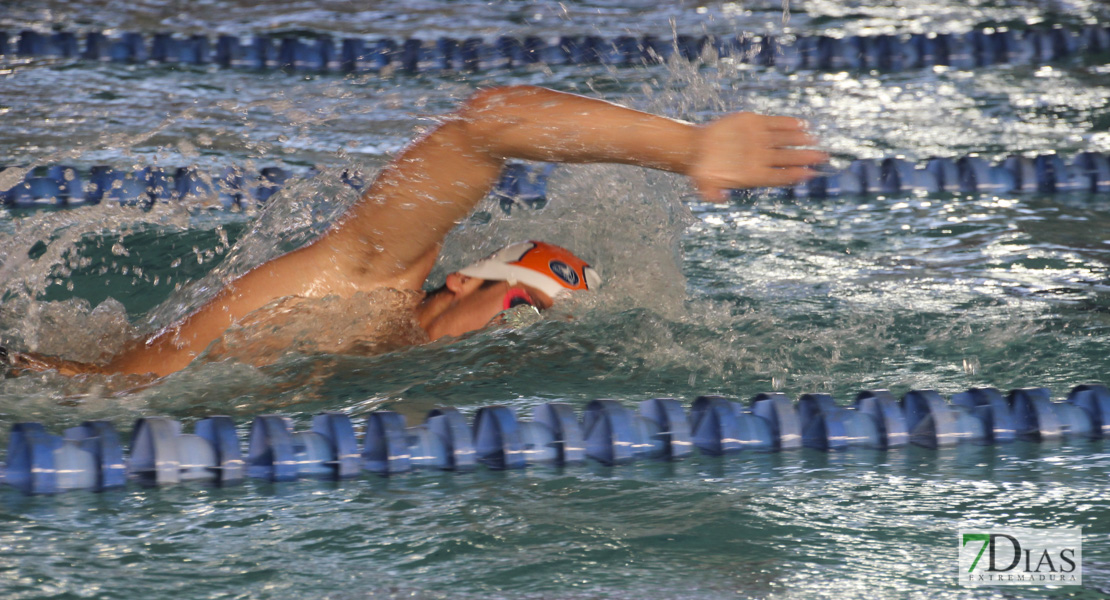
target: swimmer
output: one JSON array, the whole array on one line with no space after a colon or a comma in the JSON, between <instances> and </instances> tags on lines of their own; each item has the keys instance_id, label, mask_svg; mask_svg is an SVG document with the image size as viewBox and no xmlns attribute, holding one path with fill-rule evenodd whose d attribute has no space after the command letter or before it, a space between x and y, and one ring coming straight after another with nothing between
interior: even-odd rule
<instances>
[{"instance_id":1,"label":"swimmer","mask_svg":"<svg viewBox=\"0 0 1110 600\"><path fill-rule=\"evenodd\" d=\"M64 374L115 373L166 375L183 369L230 329L281 299L345 298L391 289L413 294L412 318L430 341L481 329L505 309L523 303L543 310L568 294L597 288L600 282L593 268L564 248L536 241L510 245L488 258L447 276L444 286L426 294L422 290L448 232L465 218L496 184L506 159L575 163L621 163L685 174L705 201L724 202L730 189L784 186L806 180L815 174L811 167L827 160L827 154L803 147L816 143L799 119L734 112L702 126L646 113L598 100L524 85L480 90L428 132L416 139L382 170L360 199L327 231L310 244L269 261L230 283L206 304L180 322L128 348L106 365L91 365L10 351L3 358L14 369L34 370L55 369Z\"/></svg>"}]
</instances>

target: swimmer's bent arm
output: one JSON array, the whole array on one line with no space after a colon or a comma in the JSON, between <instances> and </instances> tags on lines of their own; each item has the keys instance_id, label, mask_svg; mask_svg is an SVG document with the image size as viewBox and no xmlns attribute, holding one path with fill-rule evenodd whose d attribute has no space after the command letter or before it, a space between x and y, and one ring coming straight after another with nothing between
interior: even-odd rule
<instances>
[{"instance_id":1,"label":"swimmer's bent arm","mask_svg":"<svg viewBox=\"0 0 1110 600\"><path fill-rule=\"evenodd\" d=\"M823 152L798 148L816 143L805 131L805 123L793 118L734 113L702 126L641 112L600 100L528 86L486 89L475 94L456 112L414 142L384 170L336 228L318 242L319 250L341 264L351 280L391 278L418 290L430 270L445 235L475 207L497 181L506 158L573 163L604 162L630 164L689 175L704 199L723 202L726 189L785 185L812 177L810 166L828 159Z\"/></svg>"},{"instance_id":2,"label":"swimmer's bent arm","mask_svg":"<svg viewBox=\"0 0 1110 600\"><path fill-rule=\"evenodd\" d=\"M637 111L595 99L528 86L493 88L476 93L459 109L410 144L381 173L336 225L312 244L268 262L232 283L202 308L182 322L115 358L107 371L166 374L183 368L236 321L278 298L294 295L314 297L344 295L386 287L420 290L448 232L474 208L496 182L506 158L574 163L603 162L631 164L689 175L705 199L721 202L725 189L784 185L813 176L809 166L827 159L822 152L797 148L815 143L798 119L735 113L701 126Z\"/></svg>"}]
</instances>

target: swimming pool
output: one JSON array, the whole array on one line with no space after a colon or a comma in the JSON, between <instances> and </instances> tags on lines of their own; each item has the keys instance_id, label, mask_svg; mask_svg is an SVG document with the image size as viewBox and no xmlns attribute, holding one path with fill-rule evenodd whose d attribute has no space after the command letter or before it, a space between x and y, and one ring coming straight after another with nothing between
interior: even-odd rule
<instances>
[{"instance_id":1,"label":"swimming pool","mask_svg":"<svg viewBox=\"0 0 1110 600\"><path fill-rule=\"evenodd\" d=\"M200 364L148 388L124 378L75 381L49 375L0 382L0 437L12 422L34 420L56 431L89 418L106 418L125 430L137 416L163 414L186 421L227 413L244 426L256 414L277 411L305 423L319 410L394 409L417 421L432 407L452 404L468 414L497 402L525 411L550 400L683 398L712 392L744 399L764 391L832 393L844 404L861 388L936 389L948 395L976 385L1050 387L1059 399L1072 385L1107 377L1107 235L1110 212L1100 197L1085 195L919 195L801 200L759 195L722 208L692 203L682 181L621 167L574 167L553 172L545 209L504 214L493 201L451 238L440 275L507 241L537 236L574 248L601 266L608 283L601 294L539 324L371 357L289 356L267 369L232 363ZM956 448L761 454L626 466L461 474L421 472L386 480L369 475L347 482L249 483L229 490L186 486L27 498L0 488L0 583L7 598L207 596L213 598L576 597L984 597L955 585L955 531L962 525L1083 526L1086 534L1083 589L1010 588L1006 597L1105 596L1109 587L1105 441ZM313 235L350 197L337 175L352 165L371 172L431 115L444 113L479 84L536 83L702 120L726 107L807 116L843 167L849 158L953 156L977 151L994 160L1015 153L1110 151L1104 55L1053 64L885 73L787 72L726 64L697 68L682 64L638 69L536 67L471 75L345 76L37 60L5 62L0 97L0 164L157 165L322 167L325 177L286 191L264 212L185 211L166 204L147 212L104 205L51 212L10 212L3 217L0 326L5 343L86 358L189 312L220 282ZM496 4L431 2L358 12L347 5L252 4L224 1L181 13L150 2L116 5L55 3L0 17L6 30L32 25L217 33L308 30L377 35L624 33L630 21L666 36L671 25L687 32L782 29L781 2L662 8L645 3ZM1068 2L1060 12L1027 2L932 2L909 9L892 2L794 6L788 27L826 33L946 31L1044 21L1074 26L1104 15L1094 3Z\"/></svg>"}]
</instances>

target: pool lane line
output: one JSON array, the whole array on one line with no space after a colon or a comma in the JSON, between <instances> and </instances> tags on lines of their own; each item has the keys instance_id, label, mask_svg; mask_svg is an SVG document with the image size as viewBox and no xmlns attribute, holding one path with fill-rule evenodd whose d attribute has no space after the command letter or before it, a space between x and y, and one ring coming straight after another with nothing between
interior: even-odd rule
<instances>
[{"instance_id":1,"label":"pool lane line","mask_svg":"<svg viewBox=\"0 0 1110 600\"><path fill-rule=\"evenodd\" d=\"M132 64L175 64L246 69L349 73L408 73L479 72L533 65L610 65L622 67L660 64L674 57L696 62L710 51L723 58L784 71L903 71L941 67L968 69L998 65L1039 65L1077 57L1097 56L1110 52L1110 26L1089 23L1078 30L1057 25L1025 28L981 27L965 33L930 33L835 36L818 34L775 35L771 34L631 36L563 35L556 37L526 36L500 36L495 39L439 37L435 40L345 37L338 40L326 33L314 38L264 34L247 37L224 35L216 37L167 33L124 32L110 36L96 30L79 33L71 31L44 32L28 29L15 33L0 31L0 58L51 57Z\"/></svg>"},{"instance_id":2,"label":"pool lane line","mask_svg":"<svg viewBox=\"0 0 1110 600\"><path fill-rule=\"evenodd\" d=\"M226 210L236 210L264 204L294 178L309 179L320 175L314 168L297 171L280 167L267 167L252 171L230 166L215 174L205 172L195 167L146 167L135 170L114 168L109 166L94 166L86 170L67 165L48 165L29 169L16 185L6 190L0 189L0 206L23 209L78 207L104 203L145 207L161 202L188 202ZM546 205L546 181L556 165L548 163L538 164L508 163L491 193L505 213L523 209L538 209ZM356 190L362 190L366 184L360 172L350 169L340 172L340 181ZM6 169L0 165L0 175Z\"/></svg>"},{"instance_id":3,"label":"pool lane line","mask_svg":"<svg viewBox=\"0 0 1110 600\"><path fill-rule=\"evenodd\" d=\"M745 403L717 395L698 396L686 412L677 398L655 398L640 402L636 411L615 400L592 400L579 417L568 403L550 402L533 408L531 420L520 420L513 409L500 405L480 407L469 424L457 407L440 407L429 412L423 424L409 427L403 415L383 409L365 416L361 443L350 415L332 411L314 415L310 430L296 431L291 418L263 414L252 421L245 455L232 418L217 415L196 422L193 433L183 433L182 423L169 417L142 417L135 422L127 457L114 427L107 421L87 421L53 436L38 422L13 423L2 481L28 494L50 494L78 489L99 491L126 486L129 480L152 486L195 481L234 486L248 477L282 483L307 478L342 480L361 476L366 471L389 477L420 469L467 472L482 466L494 470L519 469L534 465L576 466L591 460L609 467L647 461L678 461L698 453L709 456L797 450L804 447L826 452L857 449L890 450L911 444L932 449L960 446L1110 437L1110 390L1100 384L1076 385L1063 402L1053 402L1048 388L1020 388L1005 395L996 388L973 388L946 399L934 390L912 390L898 400L887 390L862 390L850 406L842 406L829 394L803 394L795 403L781 392L758 394Z\"/></svg>"},{"instance_id":4,"label":"pool lane line","mask_svg":"<svg viewBox=\"0 0 1110 600\"><path fill-rule=\"evenodd\" d=\"M934 158L915 163L901 157L853 160L843 171L827 172L795 186L770 190L773 195L803 199L836 197L893 196L908 194L1100 194L1110 192L1110 155L1098 152L1078 152L1069 159L1055 152L1031 156L1016 153L993 163L975 152L955 158ZM0 191L0 205L10 208L72 207L104 203L146 207L161 202L197 202L230 211L264 204L294 177L311 178L318 174L313 170L298 172L277 166L253 170L230 167L217 174L206 173L194 167L147 167L136 170L117 169L107 166L93 166L86 171L73 166L53 165L30 168L12 188ZM547 204L547 181L557 165L550 163L509 163L491 194L507 214L516 209L539 209ZM359 172L344 170L339 180L359 191L367 184ZM751 192L736 192L738 197Z\"/></svg>"}]
</instances>

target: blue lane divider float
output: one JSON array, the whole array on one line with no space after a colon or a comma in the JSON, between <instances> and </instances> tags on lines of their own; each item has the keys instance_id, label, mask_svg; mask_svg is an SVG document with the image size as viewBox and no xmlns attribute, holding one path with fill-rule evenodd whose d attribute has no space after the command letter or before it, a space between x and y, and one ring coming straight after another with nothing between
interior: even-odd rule
<instances>
[{"instance_id":1,"label":"blue lane divider float","mask_svg":"<svg viewBox=\"0 0 1110 600\"><path fill-rule=\"evenodd\" d=\"M961 407L975 416L983 425L983 435L985 439L997 443L1004 443L1014 441L1017 434L1013 414L1010 408L1010 404L996 388L974 388L965 392L954 395L951 399L952 404Z\"/></svg>"},{"instance_id":2,"label":"blue lane divider float","mask_svg":"<svg viewBox=\"0 0 1110 600\"><path fill-rule=\"evenodd\" d=\"M904 431L896 429L901 422L896 403L888 415L872 413L858 407L855 411L838 406L832 396L827 394L807 394L798 399L798 410L802 433L802 444L806 447L822 450L839 450L855 447L867 447L879 449L904 445ZM888 428L894 430L893 435L887 435Z\"/></svg>"},{"instance_id":3,"label":"blue lane divider float","mask_svg":"<svg viewBox=\"0 0 1110 600\"><path fill-rule=\"evenodd\" d=\"M147 167L136 170L126 170L103 166L93 166L85 172L73 166L52 165L29 170L17 185L7 190L0 190L0 204L7 207L22 208L79 206L106 203L130 206L148 207L158 202L207 202L216 207L229 210L265 203L294 177L295 173L280 167L266 167L254 172L231 167L217 174L204 173L193 167L170 168ZM506 165L501 178L492 193L503 211L543 208L547 203L546 181L556 165L512 163ZM340 180L355 189L360 190L366 185L360 174L344 170ZM306 178L316 176L313 171L296 174Z\"/></svg>"},{"instance_id":4,"label":"blue lane divider float","mask_svg":"<svg viewBox=\"0 0 1110 600\"><path fill-rule=\"evenodd\" d=\"M691 406L689 417L693 445L706 455L717 456L744 450L770 450L775 446L771 436L771 425L766 421L746 411L742 404L719 396L701 396L696 399Z\"/></svg>"},{"instance_id":5,"label":"blue lane divider float","mask_svg":"<svg viewBox=\"0 0 1110 600\"><path fill-rule=\"evenodd\" d=\"M276 481L293 481L301 477L318 476L341 479L357 476L361 470L361 458L350 419L343 413L327 412L314 416L311 431L294 432L291 419L273 414L256 417L252 423L246 467L249 476Z\"/></svg>"},{"instance_id":6,"label":"blue lane divider float","mask_svg":"<svg viewBox=\"0 0 1110 600\"><path fill-rule=\"evenodd\" d=\"M912 443L926 447L953 446L967 441L976 442L985 440L985 423L968 411L959 410L960 406L955 404L949 404L937 392L929 390L911 392L902 399L902 406L905 413L907 427Z\"/></svg>"},{"instance_id":7,"label":"blue lane divider float","mask_svg":"<svg viewBox=\"0 0 1110 600\"><path fill-rule=\"evenodd\" d=\"M1053 402L1046 388L1015 389L1005 396L996 388L976 388L954 395L949 402L933 390L913 390L897 401L886 389L859 392L853 407L840 406L827 394L805 394L794 404L782 393L758 394L747 405L721 396L699 396L685 413L677 399L659 398L643 401L636 411L612 399L588 402L580 419L566 403L552 402L534 408L531 420L519 420L511 408L496 405L479 408L470 425L455 407L431 410L422 424L409 427L402 415L384 409L365 416L361 445L349 415L330 411L315 416L309 431L294 431L290 418L274 415L258 416L252 422L245 456L230 418L218 415L198 421L193 434L183 434L180 422L163 416L137 419L132 432L129 462L111 423L88 421L57 436L49 434L41 424L29 422L13 424L2 481L28 494L48 494L80 489L97 491L123 486L131 479L151 486L199 481L232 486L248 477L280 483L306 478L349 479L367 471L388 477L420 469L466 472L480 464L494 470L520 469L533 465L577 466L588 458L608 467L650 460L682 460L696 449L708 456L809 448L829 452L856 448L893 449L910 443L927 448L1080 438L1100 439L1110 435L1110 390L1099 383L1074 387L1064 402Z\"/></svg>"},{"instance_id":8,"label":"blue lane divider float","mask_svg":"<svg viewBox=\"0 0 1110 600\"><path fill-rule=\"evenodd\" d=\"M222 484L232 484L242 480L245 467L234 425L229 417L214 416L197 422L194 434L183 434L180 422L163 417L149 417L136 420L132 433L129 472L132 477L144 483L159 485L194 480L210 480Z\"/></svg>"},{"instance_id":9,"label":"blue lane divider float","mask_svg":"<svg viewBox=\"0 0 1110 600\"><path fill-rule=\"evenodd\" d=\"M471 72L528 65L580 65L601 64L625 66L661 63L675 56L694 61L711 47L717 55L756 65L786 70L877 70L899 71L940 66L971 68L1000 64L1039 64L1082 55L1096 55L1110 51L1110 27L1092 23L1077 30L1060 26L1024 28L984 27L960 34L934 33L863 36L740 34L708 36L677 35L605 38L593 35L565 35L555 38L502 36L490 41L479 37L395 40L346 38L337 41L326 34L313 38L259 35L247 39L226 34L213 40L202 35L126 32L110 37L96 30L84 33L25 30L15 34L0 31L0 55L24 57L54 57L135 64L147 62L237 68L349 73L394 70L412 74L426 72Z\"/></svg>"},{"instance_id":10,"label":"blue lane divider float","mask_svg":"<svg viewBox=\"0 0 1110 600\"><path fill-rule=\"evenodd\" d=\"M8 450L8 462L3 481L29 494L50 493L75 489L101 490L125 485L127 471L118 437L110 423L99 421L88 421L78 427L67 429L62 436L50 435L39 423L17 423L12 427Z\"/></svg>"}]
</instances>

